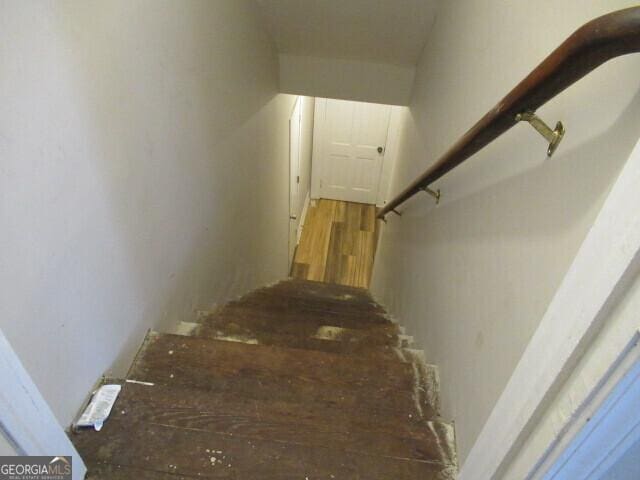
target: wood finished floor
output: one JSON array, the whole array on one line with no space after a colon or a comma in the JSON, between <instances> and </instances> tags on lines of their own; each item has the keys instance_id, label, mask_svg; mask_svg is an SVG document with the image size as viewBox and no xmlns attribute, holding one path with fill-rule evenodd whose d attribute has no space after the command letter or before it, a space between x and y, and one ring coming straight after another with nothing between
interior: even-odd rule
<instances>
[{"instance_id":1,"label":"wood finished floor","mask_svg":"<svg viewBox=\"0 0 640 480\"><path fill-rule=\"evenodd\" d=\"M369 288L378 236L378 223L375 218L377 208L373 205L324 199L319 199L314 206L309 206L300 242L295 255L291 274L294 278L332 283L356 287Z\"/></svg>"}]
</instances>

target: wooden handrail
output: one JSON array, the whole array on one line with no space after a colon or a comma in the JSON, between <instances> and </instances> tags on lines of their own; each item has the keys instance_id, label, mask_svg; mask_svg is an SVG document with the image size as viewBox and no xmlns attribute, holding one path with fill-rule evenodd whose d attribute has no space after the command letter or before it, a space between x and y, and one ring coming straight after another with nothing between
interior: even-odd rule
<instances>
[{"instance_id":1,"label":"wooden handrail","mask_svg":"<svg viewBox=\"0 0 640 480\"><path fill-rule=\"evenodd\" d=\"M610 59L627 54L640 52L640 7L633 7L611 13L595 19L578 29L540 64L503 99L458 140L447 152L397 196L381 209L377 217L383 220L385 215L476 153L511 128L517 123L516 115L526 112L534 112L541 106L590 72Z\"/></svg>"}]
</instances>

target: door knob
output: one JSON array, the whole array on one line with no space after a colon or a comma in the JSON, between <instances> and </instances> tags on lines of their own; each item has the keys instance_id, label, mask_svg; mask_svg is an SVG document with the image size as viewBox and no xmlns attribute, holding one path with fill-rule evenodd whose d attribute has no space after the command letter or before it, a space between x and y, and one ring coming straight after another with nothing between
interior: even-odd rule
<instances>
[{"instance_id":1,"label":"door knob","mask_svg":"<svg viewBox=\"0 0 640 480\"><path fill-rule=\"evenodd\" d=\"M295 215L290 215L290 219L292 220L296 220L297 218L297 216Z\"/></svg>"},{"instance_id":2,"label":"door knob","mask_svg":"<svg viewBox=\"0 0 640 480\"><path fill-rule=\"evenodd\" d=\"M377 149L378 153L381 154L383 153L384 149L382 146L379 146Z\"/></svg>"}]
</instances>

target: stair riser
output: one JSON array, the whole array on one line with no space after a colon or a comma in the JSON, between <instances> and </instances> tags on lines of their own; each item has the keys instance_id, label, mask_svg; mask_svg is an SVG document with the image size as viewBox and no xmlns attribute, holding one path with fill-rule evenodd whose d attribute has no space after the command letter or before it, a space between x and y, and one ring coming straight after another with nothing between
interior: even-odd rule
<instances>
[{"instance_id":1,"label":"stair riser","mask_svg":"<svg viewBox=\"0 0 640 480\"><path fill-rule=\"evenodd\" d=\"M257 310L249 306L240 304L221 308L211 315L197 320L201 323L208 323L212 321L224 322L228 323L232 322L242 325L249 325L253 328L271 329L278 328L316 330L322 326L329 325L348 329L377 330L395 334L400 333L398 326L381 317L375 317L375 322L368 322L372 318L368 316L342 315L329 312L323 312L317 311L311 312L292 309L268 310Z\"/></svg>"},{"instance_id":2,"label":"stair riser","mask_svg":"<svg viewBox=\"0 0 640 480\"><path fill-rule=\"evenodd\" d=\"M328 340L311 337L277 334L266 332L254 332L246 333L246 330L241 330L242 333L237 333L239 329L230 329L225 326L215 327L205 325L193 331L191 336L196 336L200 338L207 338L215 340L236 342L257 345L264 345L318 351L337 354L352 355L357 355L363 358L371 358L377 361L383 359L391 361L401 361L407 363L397 352L399 348L404 349L409 343L397 337L394 342L390 339L376 338L357 341Z\"/></svg>"}]
</instances>

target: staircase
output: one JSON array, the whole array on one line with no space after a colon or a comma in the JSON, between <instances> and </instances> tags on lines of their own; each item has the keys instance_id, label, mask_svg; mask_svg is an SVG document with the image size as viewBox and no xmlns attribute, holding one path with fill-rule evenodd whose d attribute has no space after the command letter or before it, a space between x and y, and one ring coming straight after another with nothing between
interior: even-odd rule
<instances>
[{"instance_id":1,"label":"staircase","mask_svg":"<svg viewBox=\"0 0 640 480\"><path fill-rule=\"evenodd\" d=\"M253 292L199 318L197 323L181 325L183 335L149 332L125 380L108 381L124 385L109 419L101 431L82 430L71 437L89 467L88 479L177 480L199 478L252 480L299 479L400 480L404 479L437 480L453 479L457 471L453 427L439 418L437 369L424 362L422 352L409 348L411 341L364 289L301 280L289 280Z\"/></svg>"}]
</instances>

